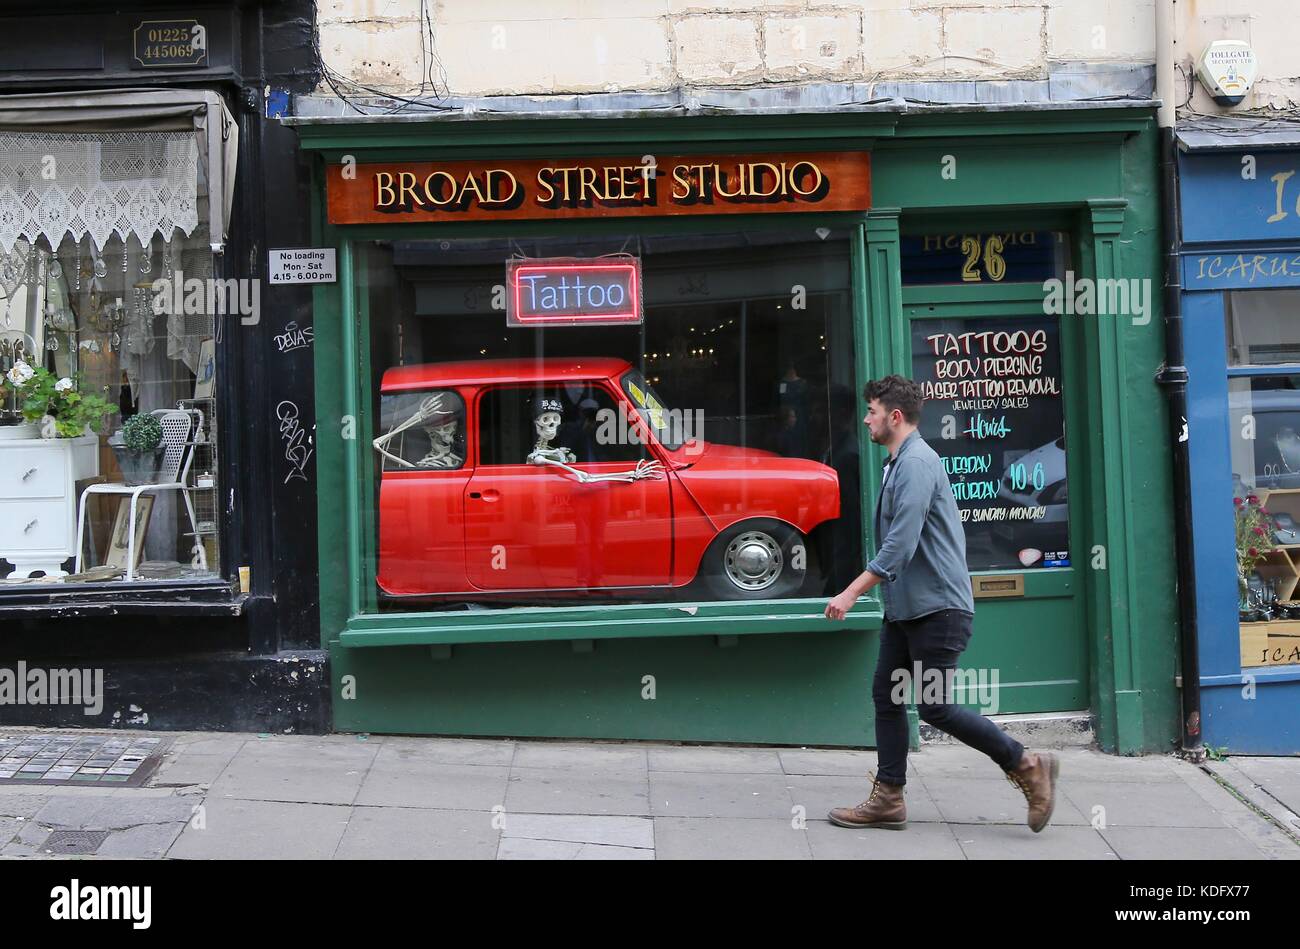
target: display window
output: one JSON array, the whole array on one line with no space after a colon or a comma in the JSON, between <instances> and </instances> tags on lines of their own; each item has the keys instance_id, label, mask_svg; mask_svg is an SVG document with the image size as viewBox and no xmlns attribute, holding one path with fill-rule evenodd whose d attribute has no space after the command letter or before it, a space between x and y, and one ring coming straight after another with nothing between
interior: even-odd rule
<instances>
[{"instance_id":1,"label":"display window","mask_svg":"<svg viewBox=\"0 0 1300 949\"><path fill-rule=\"evenodd\" d=\"M219 576L216 351L219 328L206 290L214 284L212 244L207 225L208 177L192 131L79 133L5 132L0 147L7 156L0 174L0 553L5 586L30 583L201 579Z\"/></svg>"},{"instance_id":2,"label":"display window","mask_svg":"<svg viewBox=\"0 0 1300 949\"><path fill-rule=\"evenodd\" d=\"M1229 431L1243 665L1256 666L1300 663L1300 539L1300 337L1292 327L1300 291L1271 289L1225 293L1225 316L1229 358L1228 399Z\"/></svg>"},{"instance_id":3,"label":"display window","mask_svg":"<svg viewBox=\"0 0 1300 949\"><path fill-rule=\"evenodd\" d=\"M660 234L647 230L607 237L557 236L356 242L354 261L369 445L363 473L369 544L364 550L376 611L461 610L499 605L818 598L837 591L863 568L860 394L848 232L788 226L757 231Z\"/></svg>"}]
</instances>

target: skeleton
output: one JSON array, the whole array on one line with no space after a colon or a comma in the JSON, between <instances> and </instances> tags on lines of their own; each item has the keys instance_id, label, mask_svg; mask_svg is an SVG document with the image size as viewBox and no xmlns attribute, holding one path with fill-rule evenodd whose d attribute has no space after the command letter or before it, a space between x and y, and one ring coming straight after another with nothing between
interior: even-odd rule
<instances>
[{"instance_id":1,"label":"skeleton","mask_svg":"<svg viewBox=\"0 0 1300 949\"><path fill-rule=\"evenodd\" d=\"M406 468L426 467L452 469L462 467L464 456L454 451L454 442L459 424L457 419L443 410L441 393L425 398L410 417L386 434L373 440L373 446L380 454ZM415 464L387 451L387 445L396 436L416 426L423 428L429 438L431 447L428 453Z\"/></svg>"},{"instance_id":2,"label":"skeleton","mask_svg":"<svg viewBox=\"0 0 1300 949\"><path fill-rule=\"evenodd\" d=\"M662 467L659 462L642 460L638 462L635 468L627 471L593 474L570 466L576 461L575 453L564 447L553 447L549 444L556 436L562 420L562 406L556 399L539 399L534 405L534 427L538 436L534 449L527 457L528 462L535 465L547 465L559 467L573 474L580 483L615 481L630 483L645 479L657 479Z\"/></svg>"}]
</instances>

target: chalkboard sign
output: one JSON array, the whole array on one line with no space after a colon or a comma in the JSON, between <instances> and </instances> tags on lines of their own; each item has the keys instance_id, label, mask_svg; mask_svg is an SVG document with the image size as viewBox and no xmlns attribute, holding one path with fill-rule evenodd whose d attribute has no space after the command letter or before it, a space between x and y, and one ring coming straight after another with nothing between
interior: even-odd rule
<instances>
[{"instance_id":1,"label":"chalkboard sign","mask_svg":"<svg viewBox=\"0 0 1300 949\"><path fill-rule=\"evenodd\" d=\"M553 326L639 324L642 320L640 260L632 257L608 258L556 258L511 260L507 266L507 325L512 326Z\"/></svg>"},{"instance_id":2,"label":"chalkboard sign","mask_svg":"<svg viewBox=\"0 0 1300 949\"><path fill-rule=\"evenodd\" d=\"M968 566L973 570L1069 567L1068 522L1068 493L1059 336L1056 316L1023 318L917 319L911 325L914 380L922 386L925 399L920 428L922 436L944 460L966 531Z\"/></svg>"}]
</instances>

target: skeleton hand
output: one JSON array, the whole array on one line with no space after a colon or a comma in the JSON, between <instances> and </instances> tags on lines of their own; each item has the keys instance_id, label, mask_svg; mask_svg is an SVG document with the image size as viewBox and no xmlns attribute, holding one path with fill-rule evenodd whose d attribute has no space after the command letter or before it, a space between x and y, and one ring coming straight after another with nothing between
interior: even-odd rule
<instances>
[{"instance_id":1,"label":"skeleton hand","mask_svg":"<svg viewBox=\"0 0 1300 949\"><path fill-rule=\"evenodd\" d=\"M630 473L632 480L638 480L656 478L663 469L661 463L657 461L648 461L643 459L639 461L635 470Z\"/></svg>"}]
</instances>

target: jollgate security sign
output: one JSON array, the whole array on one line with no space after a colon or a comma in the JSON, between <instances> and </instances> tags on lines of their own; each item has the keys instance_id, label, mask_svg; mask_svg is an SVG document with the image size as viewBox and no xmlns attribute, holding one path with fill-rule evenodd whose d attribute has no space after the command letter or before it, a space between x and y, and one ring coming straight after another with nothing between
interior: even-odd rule
<instances>
[{"instance_id":1,"label":"jollgate security sign","mask_svg":"<svg viewBox=\"0 0 1300 949\"><path fill-rule=\"evenodd\" d=\"M307 284L332 283L337 281L336 248L290 248L290 249L269 249L268 283L273 284Z\"/></svg>"}]
</instances>

